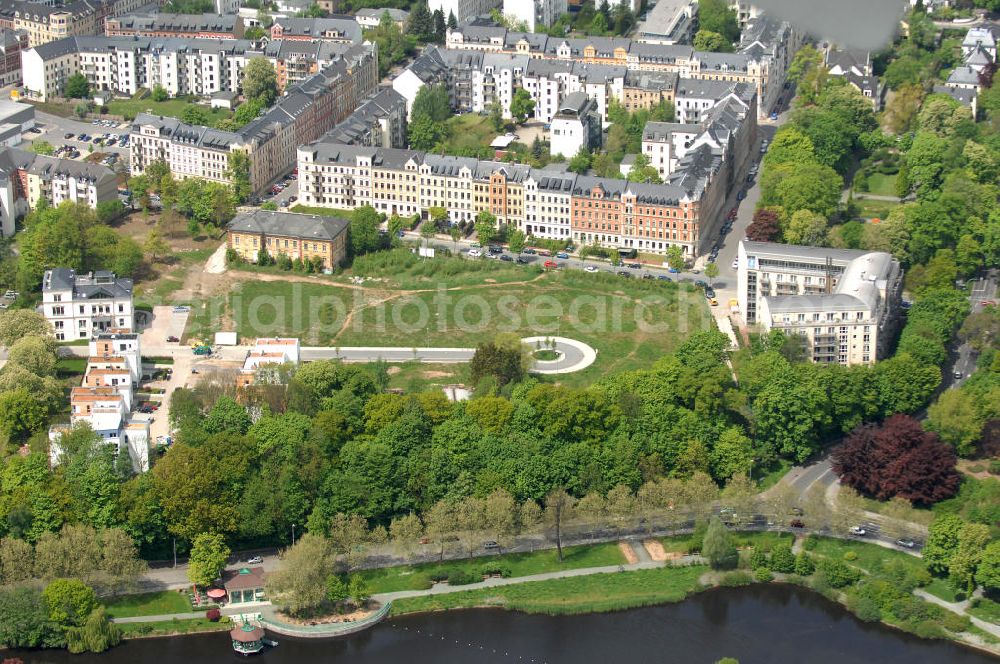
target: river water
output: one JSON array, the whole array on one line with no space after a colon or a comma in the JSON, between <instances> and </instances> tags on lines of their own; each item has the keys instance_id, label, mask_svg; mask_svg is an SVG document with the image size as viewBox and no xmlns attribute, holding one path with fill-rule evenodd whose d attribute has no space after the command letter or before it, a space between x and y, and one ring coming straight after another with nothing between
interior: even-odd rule
<instances>
[{"instance_id":1,"label":"river water","mask_svg":"<svg viewBox=\"0 0 1000 664\"><path fill-rule=\"evenodd\" d=\"M472 610L394 618L362 634L335 640L300 640L276 635L280 646L258 657L261 664L294 664L320 662L360 664L532 664L650 663L711 664L723 657L735 657L743 664L772 663L844 664L859 663L897 664L998 664L1000 659L947 642L921 640L878 625L862 623L839 606L818 595L796 587L770 585L736 589L719 589L696 595L682 603L607 614L559 617L533 616L499 610ZM214 664L244 660L232 652L225 634L216 634L130 641L102 655L70 655L61 651L13 653L30 663L77 664L133 664L140 661L161 664Z\"/></svg>"}]
</instances>

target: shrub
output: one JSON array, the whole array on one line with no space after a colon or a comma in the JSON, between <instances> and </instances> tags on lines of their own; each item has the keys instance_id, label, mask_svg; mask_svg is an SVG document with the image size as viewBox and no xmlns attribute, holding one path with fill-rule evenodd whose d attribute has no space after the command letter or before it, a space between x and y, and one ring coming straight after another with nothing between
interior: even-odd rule
<instances>
[{"instance_id":1,"label":"shrub","mask_svg":"<svg viewBox=\"0 0 1000 664\"><path fill-rule=\"evenodd\" d=\"M950 611L946 611L943 617L942 622L943 627L949 631L954 632L962 632L966 631L970 628L972 623L968 616L959 615Z\"/></svg>"},{"instance_id":2,"label":"shrub","mask_svg":"<svg viewBox=\"0 0 1000 664\"><path fill-rule=\"evenodd\" d=\"M796 558L794 568L795 573L801 576L811 576L815 571L815 565L811 557L802 551Z\"/></svg>"},{"instance_id":3,"label":"shrub","mask_svg":"<svg viewBox=\"0 0 1000 664\"><path fill-rule=\"evenodd\" d=\"M870 597L851 594L848 596L847 605L848 609L864 622L875 622L880 620L882 616L881 610L877 602Z\"/></svg>"},{"instance_id":4,"label":"shrub","mask_svg":"<svg viewBox=\"0 0 1000 664\"><path fill-rule=\"evenodd\" d=\"M725 587L738 587L750 585L753 581L753 577L749 573L742 571L735 571L724 574L719 581L719 585Z\"/></svg>"},{"instance_id":5,"label":"shrub","mask_svg":"<svg viewBox=\"0 0 1000 664\"><path fill-rule=\"evenodd\" d=\"M790 547L780 546L770 553L769 568L775 572L783 573L787 574L795 571L796 563L796 558L792 553Z\"/></svg>"},{"instance_id":6,"label":"shrub","mask_svg":"<svg viewBox=\"0 0 1000 664\"><path fill-rule=\"evenodd\" d=\"M434 583L429 575L424 573L417 573L410 577L409 584L410 589L417 590L426 590L431 588Z\"/></svg>"},{"instance_id":7,"label":"shrub","mask_svg":"<svg viewBox=\"0 0 1000 664\"><path fill-rule=\"evenodd\" d=\"M1000 475L1000 460L993 460L989 463L988 472L991 474Z\"/></svg>"},{"instance_id":8,"label":"shrub","mask_svg":"<svg viewBox=\"0 0 1000 664\"><path fill-rule=\"evenodd\" d=\"M221 617L221 611L217 608L212 608L207 611L205 615L207 620L214 622L217 622Z\"/></svg>"},{"instance_id":9,"label":"shrub","mask_svg":"<svg viewBox=\"0 0 1000 664\"><path fill-rule=\"evenodd\" d=\"M803 549L807 551L811 551L815 549L818 544L818 538L814 535L810 534L803 543Z\"/></svg>"},{"instance_id":10,"label":"shrub","mask_svg":"<svg viewBox=\"0 0 1000 664\"><path fill-rule=\"evenodd\" d=\"M857 553L852 550L849 550L843 554L843 559L849 562L857 560L858 556Z\"/></svg>"},{"instance_id":11,"label":"shrub","mask_svg":"<svg viewBox=\"0 0 1000 664\"><path fill-rule=\"evenodd\" d=\"M772 572L765 567L761 567L755 570L754 575L756 581L761 582L769 582L773 580L774 576Z\"/></svg>"},{"instance_id":12,"label":"shrub","mask_svg":"<svg viewBox=\"0 0 1000 664\"><path fill-rule=\"evenodd\" d=\"M856 582L860 577L860 572L841 561L828 559L823 559L818 563L817 568L820 575L827 584L833 588L842 588Z\"/></svg>"},{"instance_id":13,"label":"shrub","mask_svg":"<svg viewBox=\"0 0 1000 664\"><path fill-rule=\"evenodd\" d=\"M434 582L440 582L447 581L449 577L449 571L446 569L438 568L428 572L430 579Z\"/></svg>"},{"instance_id":14,"label":"shrub","mask_svg":"<svg viewBox=\"0 0 1000 664\"><path fill-rule=\"evenodd\" d=\"M494 563L490 564L485 564L481 569L481 574L484 576L498 575L504 578L507 578L511 576L511 572L509 566L503 564Z\"/></svg>"},{"instance_id":15,"label":"shrub","mask_svg":"<svg viewBox=\"0 0 1000 664\"><path fill-rule=\"evenodd\" d=\"M752 550L749 560L750 568L753 570L768 569L768 562L767 555L762 548L757 547Z\"/></svg>"},{"instance_id":16,"label":"shrub","mask_svg":"<svg viewBox=\"0 0 1000 664\"><path fill-rule=\"evenodd\" d=\"M464 570L458 569L459 570L454 570L449 573L447 578L449 585L457 586L458 585L465 585L477 582L481 579Z\"/></svg>"}]
</instances>

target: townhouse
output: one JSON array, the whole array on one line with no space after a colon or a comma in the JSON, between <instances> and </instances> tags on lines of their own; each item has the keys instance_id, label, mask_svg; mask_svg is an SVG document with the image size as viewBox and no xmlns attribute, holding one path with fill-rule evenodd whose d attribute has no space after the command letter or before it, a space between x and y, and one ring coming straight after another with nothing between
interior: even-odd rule
<instances>
[{"instance_id":1,"label":"townhouse","mask_svg":"<svg viewBox=\"0 0 1000 664\"><path fill-rule=\"evenodd\" d=\"M538 60L617 67L630 72L672 72L684 78L747 83L756 91L760 118L767 117L781 95L790 58L801 39L787 22L778 22L763 15L751 20L739 53L716 53L696 51L690 46L669 43L636 41L628 38L608 37L568 38L510 31L498 26L464 25L447 33L446 49L527 56L531 60L526 71L531 72ZM546 83L545 88L535 88L532 95L538 107L552 108L543 97L556 89L555 83ZM610 91L616 99L623 100L625 85L616 85ZM669 90L669 80L650 78L662 90ZM662 101L663 92L648 100L649 105ZM554 77L559 70L549 70Z\"/></svg>"},{"instance_id":2,"label":"townhouse","mask_svg":"<svg viewBox=\"0 0 1000 664\"><path fill-rule=\"evenodd\" d=\"M20 85L22 80L22 73L21 54L28 49L28 36L25 31L6 28L0 28L0 86L15 85Z\"/></svg>"},{"instance_id":3,"label":"townhouse","mask_svg":"<svg viewBox=\"0 0 1000 664\"><path fill-rule=\"evenodd\" d=\"M571 239L579 243L665 254L671 245L679 245L689 258L699 252L711 226L720 222L726 192L728 168L719 151L706 144L688 152L667 184L649 185L608 178L581 176L552 167L537 170L523 165L394 149L357 146L321 141L299 147L298 156L300 198L303 205L346 209L368 205L387 215L419 215L426 220L431 207L445 208L451 222L473 221L480 212L489 211L502 223L510 224L536 237Z\"/></svg>"},{"instance_id":4,"label":"townhouse","mask_svg":"<svg viewBox=\"0 0 1000 664\"><path fill-rule=\"evenodd\" d=\"M944 86L935 86L934 92L947 94L960 103L970 107L975 118L978 102L978 95L988 75L989 68L994 68L997 60L997 36L995 27L987 26L973 28L968 31L962 43L963 64L954 68L951 72Z\"/></svg>"},{"instance_id":5,"label":"townhouse","mask_svg":"<svg viewBox=\"0 0 1000 664\"><path fill-rule=\"evenodd\" d=\"M147 3L143 0L78 0L56 6L55 2L23 2L19 0L3 0L0 4L0 27L15 30L22 30L28 35L28 47L34 47L71 36L94 35L103 33L106 18L134 12Z\"/></svg>"},{"instance_id":6,"label":"townhouse","mask_svg":"<svg viewBox=\"0 0 1000 664\"><path fill-rule=\"evenodd\" d=\"M108 168L97 164L40 155L13 147L0 148L0 237L12 237L15 231L15 221L37 206L42 199L55 206L67 201L83 204L95 209L103 201L117 200L116 175Z\"/></svg>"},{"instance_id":7,"label":"townhouse","mask_svg":"<svg viewBox=\"0 0 1000 664\"><path fill-rule=\"evenodd\" d=\"M204 14L177 14L159 13L157 14L133 14L107 18L104 23L104 35L110 36L171 37L181 37L211 39L242 39L244 35L244 22L238 15Z\"/></svg>"},{"instance_id":8,"label":"townhouse","mask_svg":"<svg viewBox=\"0 0 1000 664\"><path fill-rule=\"evenodd\" d=\"M167 162L176 178L197 177L228 184L229 156L236 151L245 152L249 158L249 176L252 189L256 192L293 167L296 159L296 146L313 141L350 116L361 100L371 93L377 85L376 50L370 45L350 46L328 66L301 82L288 88L272 108L234 133L187 124L175 119L142 113L136 116L131 133L131 167L133 173L142 173L150 163L161 160Z\"/></svg>"},{"instance_id":9,"label":"townhouse","mask_svg":"<svg viewBox=\"0 0 1000 664\"><path fill-rule=\"evenodd\" d=\"M332 269L346 260L348 220L342 218L271 211L257 209L252 211L240 213L227 226L227 247L248 262L256 262L262 249L271 257L283 255L293 260L301 260L305 262L319 261L325 269Z\"/></svg>"},{"instance_id":10,"label":"townhouse","mask_svg":"<svg viewBox=\"0 0 1000 664\"><path fill-rule=\"evenodd\" d=\"M871 364L889 354L901 315L901 300L903 273L899 263L889 253L741 241L738 248L738 296L740 311L747 325L758 324L765 330L777 329L803 337L808 354L815 363Z\"/></svg>"},{"instance_id":11,"label":"townhouse","mask_svg":"<svg viewBox=\"0 0 1000 664\"><path fill-rule=\"evenodd\" d=\"M881 110L884 93L884 88L873 72L871 55L869 51L858 49L836 49L830 45L825 54L825 63L829 75L843 78L863 95L871 101L876 112Z\"/></svg>"},{"instance_id":12,"label":"townhouse","mask_svg":"<svg viewBox=\"0 0 1000 664\"><path fill-rule=\"evenodd\" d=\"M270 29L271 40L318 41L351 44L359 44L362 40L362 26L352 17L343 16L326 18L279 18L275 20Z\"/></svg>"},{"instance_id":13,"label":"townhouse","mask_svg":"<svg viewBox=\"0 0 1000 664\"><path fill-rule=\"evenodd\" d=\"M79 274L68 268L53 268L45 271L43 278L41 312L53 327L55 338L59 341L72 341L78 339L89 339L99 333L114 329L129 332L134 329L134 317L131 279L119 278L109 271L101 271Z\"/></svg>"},{"instance_id":14,"label":"townhouse","mask_svg":"<svg viewBox=\"0 0 1000 664\"><path fill-rule=\"evenodd\" d=\"M324 140L337 143L375 147L406 148L407 141L406 99L392 88L385 88L369 96L354 113L338 124L325 135Z\"/></svg>"}]
</instances>

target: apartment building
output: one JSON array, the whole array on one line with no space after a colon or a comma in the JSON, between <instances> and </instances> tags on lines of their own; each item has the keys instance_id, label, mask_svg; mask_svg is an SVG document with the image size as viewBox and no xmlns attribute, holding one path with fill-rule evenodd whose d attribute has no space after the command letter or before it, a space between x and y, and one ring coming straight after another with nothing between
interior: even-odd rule
<instances>
[{"instance_id":1,"label":"apartment building","mask_svg":"<svg viewBox=\"0 0 1000 664\"><path fill-rule=\"evenodd\" d=\"M449 68L443 57L440 49L433 47L428 47L404 70L392 79L392 88L406 99L407 109L407 119L409 119L413 103L419 90L426 85L431 86L448 81Z\"/></svg>"},{"instance_id":2,"label":"apartment building","mask_svg":"<svg viewBox=\"0 0 1000 664\"><path fill-rule=\"evenodd\" d=\"M709 115L712 109L727 100L733 100L748 109L756 103L756 90L748 84L725 81L683 78L679 80L674 99L675 121L687 124L698 124Z\"/></svg>"},{"instance_id":3,"label":"apartment building","mask_svg":"<svg viewBox=\"0 0 1000 664\"><path fill-rule=\"evenodd\" d=\"M679 245L688 257L696 255L713 224L719 223L726 193L727 167L719 153L705 144L687 154L668 183L660 185L642 185L621 180L580 176L555 168L533 169L524 165L431 154L416 151L352 146L322 141L300 147L298 154L300 199L304 205L348 209L368 205L385 214L418 215L427 219L430 207L443 207L452 221L472 221L482 211L490 211L501 220L538 237L571 238L581 244L597 243L610 248L634 248L652 253L665 253L671 245Z\"/></svg>"},{"instance_id":4,"label":"apartment building","mask_svg":"<svg viewBox=\"0 0 1000 664\"><path fill-rule=\"evenodd\" d=\"M649 11L646 19L642 22L638 36L638 40L647 43L669 45L687 42L691 36L696 22L696 3L692 0L659 0Z\"/></svg>"},{"instance_id":5,"label":"apartment building","mask_svg":"<svg viewBox=\"0 0 1000 664\"><path fill-rule=\"evenodd\" d=\"M378 27L384 13L389 13L391 19L400 29L404 29L409 17L409 12L400 9L390 8L360 8L355 14L354 18L363 29L373 29Z\"/></svg>"},{"instance_id":6,"label":"apartment building","mask_svg":"<svg viewBox=\"0 0 1000 664\"><path fill-rule=\"evenodd\" d=\"M652 109L663 103L673 107L677 84L679 79L679 73L673 72L631 71L627 69L622 88L622 95L619 101L628 112L632 113L642 110Z\"/></svg>"},{"instance_id":7,"label":"apartment building","mask_svg":"<svg viewBox=\"0 0 1000 664\"><path fill-rule=\"evenodd\" d=\"M300 358L300 343L298 338L257 338L252 349L247 351L243 366L237 375L236 382L237 389L260 383L269 384L276 384L280 379L278 370L285 365L298 365Z\"/></svg>"},{"instance_id":8,"label":"apartment building","mask_svg":"<svg viewBox=\"0 0 1000 664\"><path fill-rule=\"evenodd\" d=\"M825 62L829 76L841 77L871 101L876 112L881 111L884 89L878 78L873 72L871 53L867 50L857 49L837 49L831 46L825 51Z\"/></svg>"},{"instance_id":9,"label":"apartment building","mask_svg":"<svg viewBox=\"0 0 1000 664\"><path fill-rule=\"evenodd\" d=\"M206 14L159 14L133 14L107 18L104 23L104 35L109 36L175 37L211 39L242 39L244 35L244 22L240 16L233 14L225 15L212 13Z\"/></svg>"},{"instance_id":10,"label":"apartment building","mask_svg":"<svg viewBox=\"0 0 1000 664\"><path fill-rule=\"evenodd\" d=\"M323 137L323 141L353 145L376 147L406 148L407 142L406 99L392 88L384 88L369 97L346 119L338 124Z\"/></svg>"},{"instance_id":11,"label":"apartment building","mask_svg":"<svg viewBox=\"0 0 1000 664\"><path fill-rule=\"evenodd\" d=\"M150 466L150 445L149 420L141 417L132 417L132 409L135 405L135 394L141 381L141 356L139 334L117 330L112 330L97 335L90 341L87 368L81 385L72 388L70 396L70 425L54 425L49 432L50 448L49 452L52 465L60 464L62 455L61 437L73 424L86 423L106 444L114 446L116 456L126 450L135 472L146 472Z\"/></svg>"},{"instance_id":12,"label":"apartment building","mask_svg":"<svg viewBox=\"0 0 1000 664\"><path fill-rule=\"evenodd\" d=\"M513 21L517 24L523 23L528 31L533 33L551 25L561 16L568 12L568 0L504 0L502 13L505 18Z\"/></svg>"},{"instance_id":13,"label":"apartment building","mask_svg":"<svg viewBox=\"0 0 1000 664\"><path fill-rule=\"evenodd\" d=\"M74 270L67 268L53 268L45 271L43 280L41 312L52 325L56 340L63 341L91 338L98 334L113 329L130 333L134 328L134 317L131 279L117 278L112 272L100 271L78 275Z\"/></svg>"},{"instance_id":14,"label":"apartment building","mask_svg":"<svg viewBox=\"0 0 1000 664\"><path fill-rule=\"evenodd\" d=\"M229 132L207 127L189 125L176 119L142 113L134 121L131 134L131 167L133 173L142 173L151 162L165 160L177 178L197 177L228 183L229 155L239 150L249 156L251 188L256 192L292 168L296 160L296 147L315 140L351 115L360 102L377 87L376 48L368 44L348 47L326 67L303 81L290 87L271 109L236 132Z\"/></svg>"},{"instance_id":15,"label":"apartment building","mask_svg":"<svg viewBox=\"0 0 1000 664\"><path fill-rule=\"evenodd\" d=\"M325 41L337 43L354 44L362 43L362 27L354 17L343 16L326 18L279 18L275 20L270 29L271 40L306 41Z\"/></svg>"},{"instance_id":16,"label":"apartment building","mask_svg":"<svg viewBox=\"0 0 1000 664\"><path fill-rule=\"evenodd\" d=\"M574 92L565 97L559 107L559 111L552 117L550 133L550 154L571 158L584 149L590 151L601 144L602 124L597 108L597 103L583 92Z\"/></svg>"},{"instance_id":17,"label":"apartment building","mask_svg":"<svg viewBox=\"0 0 1000 664\"><path fill-rule=\"evenodd\" d=\"M283 255L293 260L313 261L320 260L325 269L332 269L346 259L346 244L349 221L343 218L270 211L259 209L238 214L227 227L227 246L248 262L256 262L262 248L272 257Z\"/></svg>"},{"instance_id":18,"label":"apartment building","mask_svg":"<svg viewBox=\"0 0 1000 664\"><path fill-rule=\"evenodd\" d=\"M625 38L595 37L575 38L551 37L544 34L522 33L495 26L463 25L447 33L446 49L528 56L531 60L529 72L535 61L577 62L585 64L620 67L631 72L674 72L685 78L750 84L757 92L759 118L766 118L781 95L790 56L801 40L788 23L764 23L764 17L758 17L740 53L716 53L695 51L692 47L678 44L650 43ZM615 89L615 99L622 99L623 90ZM544 100L536 98L536 105L544 105Z\"/></svg>"},{"instance_id":19,"label":"apartment building","mask_svg":"<svg viewBox=\"0 0 1000 664\"><path fill-rule=\"evenodd\" d=\"M28 49L28 34L22 30L14 30L6 28L0 28L0 86L15 85L20 85L22 81L22 71L21 54Z\"/></svg>"},{"instance_id":20,"label":"apartment building","mask_svg":"<svg viewBox=\"0 0 1000 664\"><path fill-rule=\"evenodd\" d=\"M38 205L42 198L52 205L58 205L66 201L80 203L95 209L100 202L118 199L114 172L102 165L44 156L16 148L7 147L0 149L0 237L12 237L15 231L15 222Z\"/></svg>"},{"instance_id":21,"label":"apartment building","mask_svg":"<svg viewBox=\"0 0 1000 664\"><path fill-rule=\"evenodd\" d=\"M15 30L22 30L27 34L29 47L35 47L39 45L77 35L95 35L103 33L105 19L135 11L145 4L144 0L78 0L57 6L54 2L50 3L42 2L36 3L17 0L3 0L0 4L0 27Z\"/></svg>"},{"instance_id":22,"label":"apartment building","mask_svg":"<svg viewBox=\"0 0 1000 664\"><path fill-rule=\"evenodd\" d=\"M430 12L440 9L446 20L453 14L459 24L463 23L478 16L489 15L492 9L501 9L503 5L503 0L430 0L428 4Z\"/></svg>"},{"instance_id":23,"label":"apartment building","mask_svg":"<svg viewBox=\"0 0 1000 664\"><path fill-rule=\"evenodd\" d=\"M889 354L894 334L900 320L903 273L899 263L889 253L741 241L738 250L738 294L740 310L747 325L760 325L763 330L779 329L787 333L803 335L808 353L814 362L847 364L871 364Z\"/></svg>"}]
</instances>

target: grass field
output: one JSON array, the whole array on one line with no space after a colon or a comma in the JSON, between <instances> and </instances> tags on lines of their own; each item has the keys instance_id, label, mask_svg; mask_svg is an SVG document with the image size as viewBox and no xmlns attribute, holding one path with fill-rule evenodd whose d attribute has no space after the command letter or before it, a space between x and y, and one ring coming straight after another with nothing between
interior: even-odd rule
<instances>
[{"instance_id":1,"label":"grass field","mask_svg":"<svg viewBox=\"0 0 1000 664\"><path fill-rule=\"evenodd\" d=\"M325 216L342 217L348 219L352 219L352 211L325 207L314 207L298 204L290 207L288 211L298 213Z\"/></svg>"},{"instance_id":2,"label":"grass field","mask_svg":"<svg viewBox=\"0 0 1000 664\"><path fill-rule=\"evenodd\" d=\"M979 598L972 603L975 605L968 609L968 613L982 620L996 624L1000 624L1000 603L987 598Z\"/></svg>"},{"instance_id":3,"label":"grass field","mask_svg":"<svg viewBox=\"0 0 1000 664\"><path fill-rule=\"evenodd\" d=\"M445 385L460 384L466 384L469 380L470 370L467 363L432 363L406 362L389 366L389 388L402 389L409 393L425 391L439 388Z\"/></svg>"},{"instance_id":4,"label":"grass field","mask_svg":"<svg viewBox=\"0 0 1000 664\"><path fill-rule=\"evenodd\" d=\"M227 109L211 109L206 106L196 105L191 100L182 98L169 99L161 102L154 101L151 97L139 100L114 100L109 102L107 106L109 114L122 116L127 120L133 120L138 113L147 112L156 115L161 115L179 118L187 107L196 106L207 114L212 125L219 120L230 117L233 113Z\"/></svg>"},{"instance_id":5,"label":"grass field","mask_svg":"<svg viewBox=\"0 0 1000 664\"><path fill-rule=\"evenodd\" d=\"M447 276L419 276L406 272L383 282L367 282L364 288L338 288L320 283L247 281L228 298L238 333L245 338L274 335L301 337L305 345L431 347L473 347L501 332L511 332L523 337L539 335L567 336L587 343L598 351L598 360L590 369L571 376L574 381L590 382L606 373L628 369L644 368L682 343L693 332L708 328L712 320L703 296L688 288L668 282L624 280L615 275L574 272L539 274L535 271L501 267L491 271L461 272ZM192 322L204 325L203 330L212 331L212 315L199 306L192 310ZM424 285L420 290L394 287L401 282L406 286Z\"/></svg>"},{"instance_id":6,"label":"grass field","mask_svg":"<svg viewBox=\"0 0 1000 664\"><path fill-rule=\"evenodd\" d=\"M892 210L901 204L893 201L887 201L863 199L855 199L855 203L859 206L859 216L868 219L874 218L885 219Z\"/></svg>"},{"instance_id":7,"label":"grass field","mask_svg":"<svg viewBox=\"0 0 1000 664\"><path fill-rule=\"evenodd\" d=\"M780 543L790 546L794 537L790 533L770 532L732 532L734 544L740 548L763 546L770 550ZM692 535L683 535L663 538L659 540L666 552L685 553L689 551L692 539Z\"/></svg>"},{"instance_id":8,"label":"grass field","mask_svg":"<svg viewBox=\"0 0 1000 664\"><path fill-rule=\"evenodd\" d=\"M497 607L531 613L556 614L571 614L618 610L680 601L701 588L697 579L708 569L704 565L611 573L525 583L501 587L397 600L391 605L394 614L477 607Z\"/></svg>"},{"instance_id":9,"label":"grass field","mask_svg":"<svg viewBox=\"0 0 1000 664\"><path fill-rule=\"evenodd\" d=\"M489 118L476 114L469 113L455 116L448 121L449 137L445 144L444 150L445 154L464 154L469 150L478 150L489 146L498 133L494 128Z\"/></svg>"},{"instance_id":10,"label":"grass field","mask_svg":"<svg viewBox=\"0 0 1000 664\"><path fill-rule=\"evenodd\" d=\"M57 377L62 378L84 374L87 366L87 358L77 357L59 357L56 362L56 367Z\"/></svg>"},{"instance_id":11,"label":"grass field","mask_svg":"<svg viewBox=\"0 0 1000 664\"><path fill-rule=\"evenodd\" d=\"M478 576L484 565L502 565L509 569L511 577L527 576L566 569L575 569L619 565L626 562L617 544L610 543L591 546L568 547L564 549L564 560L560 562L554 549L527 553L520 553L445 562L370 570L363 573L374 593L390 592L413 589L414 574L422 576L434 571L448 572L461 570Z\"/></svg>"},{"instance_id":12,"label":"grass field","mask_svg":"<svg viewBox=\"0 0 1000 664\"><path fill-rule=\"evenodd\" d=\"M880 173L873 173L867 177L868 187L868 193L875 195L896 196L895 184L897 175L888 175Z\"/></svg>"},{"instance_id":13,"label":"grass field","mask_svg":"<svg viewBox=\"0 0 1000 664\"><path fill-rule=\"evenodd\" d=\"M162 615L191 612L192 608L190 603L184 594L174 591L162 591L158 592L118 596L104 602L109 617L118 618L141 616Z\"/></svg>"},{"instance_id":14,"label":"grass field","mask_svg":"<svg viewBox=\"0 0 1000 664\"><path fill-rule=\"evenodd\" d=\"M937 597L948 602L957 602L962 601L967 598L965 592L957 591L947 579L934 578L928 585L924 586L924 590Z\"/></svg>"},{"instance_id":15,"label":"grass field","mask_svg":"<svg viewBox=\"0 0 1000 664\"><path fill-rule=\"evenodd\" d=\"M818 538L817 544L812 553L842 560L845 553L852 551L857 554L857 559L848 563L869 572L875 570L884 563L891 560L899 562L914 569L924 569L924 564L921 559L903 552L885 548L873 544L828 538Z\"/></svg>"}]
</instances>

